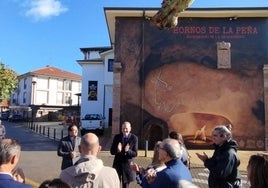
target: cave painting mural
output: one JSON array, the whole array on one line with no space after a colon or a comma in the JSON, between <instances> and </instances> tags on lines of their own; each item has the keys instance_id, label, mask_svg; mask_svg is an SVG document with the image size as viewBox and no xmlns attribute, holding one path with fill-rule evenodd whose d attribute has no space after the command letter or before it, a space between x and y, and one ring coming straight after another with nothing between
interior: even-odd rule
<instances>
[{"instance_id":1,"label":"cave painting mural","mask_svg":"<svg viewBox=\"0 0 268 188\"><path fill-rule=\"evenodd\" d=\"M116 25L117 29L116 38L115 58L117 62L121 62L123 69L121 75L121 118L130 120L140 138L146 140L146 136L153 125L147 126L149 121L156 118L166 123L166 126L162 126L163 131L157 131L163 137L167 136L166 133L175 130L182 134L189 148L208 148L212 144L211 133L215 126L221 124L231 124L233 136L237 141L241 149L251 149L262 150L264 146L264 121L263 76L262 68L267 58L267 45L263 39L268 36L265 20L245 18L232 22L228 19L219 18L210 19L194 18L181 18L178 25L174 29L168 30L160 30L156 28L147 20L122 18ZM231 69L217 69L217 41L227 41L231 43Z\"/></svg>"}]
</instances>

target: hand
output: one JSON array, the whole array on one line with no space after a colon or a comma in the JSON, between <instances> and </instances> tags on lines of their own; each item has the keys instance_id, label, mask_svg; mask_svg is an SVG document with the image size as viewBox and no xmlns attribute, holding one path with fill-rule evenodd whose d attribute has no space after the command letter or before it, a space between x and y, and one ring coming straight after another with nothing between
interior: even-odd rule
<instances>
[{"instance_id":1,"label":"hand","mask_svg":"<svg viewBox=\"0 0 268 188\"><path fill-rule=\"evenodd\" d=\"M152 168L150 169L148 169L146 173L146 178L149 184L153 182L155 180L156 176L156 171Z\"/></svg>"},{"instance_id":2,"label":"hand","mask_svg":"<svg viewBox=\"0 0 268 188\"><path fill-rule=\"evenodd\" d=\"M130 146L128 143L125 147L124 151L125 149L125 153L126 152L129 150Z\"/></svg>"},{"instance_id":3,"label":"hand","mask_svg":"<svg viewBox=\"0 0 268 188\"><path fill-rule=\"evenodd\" d=\"M70 151L71 158L75 158L77 154L75 153L77 152L73 151L71 153Z\"/></svg>"},{"instance_id":4,"label":"hand","mask_svg":"<svg viewBox=\"0 0 268 188\"><path fill-rule=\"evenodd\" d=\"M130 163L130 167L133 171L138 172L139 172L139 167L136 163L132 162Z\"/></svg>"},{"instance_id":5,"label":"hand","mask_svg":"<svg viewBox=\"0 0 268 188\"><path fill-rule=\"evenodd\" d=\"M141 173L145 171L145 169L141 166L140 166L136 163L132 161L130 164L130 168L137 173Z\"/></svg>"},{"instance_id":6,"label":"hand","mask_svg":"<svg viewBox=\"0 0 268 188\"><path fill-rule=\"evenodd\" d=\"M123 143L119 142L117 147L117 151L120 152L122 151L122 144Z\"/></svg>"},{"instance_id":7,"label":"hand","mask_svg":"<svg viewBox=\"0 0 268 188\"><path fill-rule=\"evenodd\" d=\"M20 168L16 168L18 169L15 169L12 171L13 179L16 181L23 183L25 182L25 176L23 170Z\"/></svg>"},{"instance_id":8,"label":"hand","mask_svg":"<svg viewBox=\"0 0 268 188\"><path fill-rule=\"evenodd\" d=\"M208 160L208 157L206 153L204 152L203 151L203 155L198 153L196 153L197 157L204 162L207 158Z\"/></svg>"}]
</instances>

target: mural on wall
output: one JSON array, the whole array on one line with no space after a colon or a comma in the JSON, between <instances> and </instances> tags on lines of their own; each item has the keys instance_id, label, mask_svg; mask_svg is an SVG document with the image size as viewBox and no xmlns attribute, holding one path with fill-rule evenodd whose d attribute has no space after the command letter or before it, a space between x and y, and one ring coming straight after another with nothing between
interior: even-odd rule
<instances>
[{"instance_id":1,"label":"mural on wall","mask_svg":"<svg viewBox=\"0 0 268 188\"><path fill-rule=\"evenodd\" d=\"M92 101L96 101L97 99L97 89L98 91L97 83L98 85L97 81L88 81L88 100L90 101L94 100Z\"/></svg>"},{"instance_id":2,"label":"mural on wall","mask_svg":"<svg viewBox=\"0 0 268 188\"><path fill-rule=\"evenodd\" d=\"M175 28L168 30L159 30L147 20L131 18L119 18L116 23L116 46L115 51L116 61L122 63L121 84L121 119L129 119L142 139L147 140L148 131L152 131L152 125L166 129L158 138L163 138L167 136L165 132L176 130L182 134L189 148L209 147L212 143L211 132L216 125L223 124L233 124L232 132L241 149L253 149L260 150L264 149L264 126L263 65L267 60L267 20L259 18L239 18L234 20L225 18L181 18ZM230 52L231 56L230 68L223 69L218 67L217 56L217 43L225 41L231 44ZM165 126L159 126L155 123L147 124L153 119L161 120ZM162 133L158 130L158 134Z\"/></svg>"}]
</instances>

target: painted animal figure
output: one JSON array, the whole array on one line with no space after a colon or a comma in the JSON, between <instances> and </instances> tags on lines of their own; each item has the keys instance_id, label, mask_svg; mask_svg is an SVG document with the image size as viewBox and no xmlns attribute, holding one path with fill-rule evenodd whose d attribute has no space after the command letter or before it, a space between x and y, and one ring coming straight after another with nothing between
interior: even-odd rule
<instances>
[{"instance_id":1,"label":"painted animal figure","mask_svg":"<svg viewBox=\"0 0 268 188\"><path fill-rule=\"evenodd\" d=\"M206 137L205 133L206 125L203 126L203 127L195 132L194 141L194 142L198 139L199 140L206 141Z\"/></svg>"}]
</instances>

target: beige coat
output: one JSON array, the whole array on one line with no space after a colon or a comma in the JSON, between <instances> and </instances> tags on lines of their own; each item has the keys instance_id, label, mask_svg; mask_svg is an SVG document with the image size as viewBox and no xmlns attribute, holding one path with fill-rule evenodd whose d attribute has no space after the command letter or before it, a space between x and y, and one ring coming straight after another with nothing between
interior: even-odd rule
<instances>
[{"instance_id":1,"label":"beige coat","mask_svg":"<svg viewBox=\"0 0 268 188\"><path fill-rule=\"evenodd\" d=\"M104 166L102 160L98 159L95 157L91 156L87 156L87 158L83 158L79 159L77 163L75 165L63 170L60 175L60 179L68 183L74 188L120 188L120 183L116 170L113 168Z\"/></svg>"}]
</instances>

